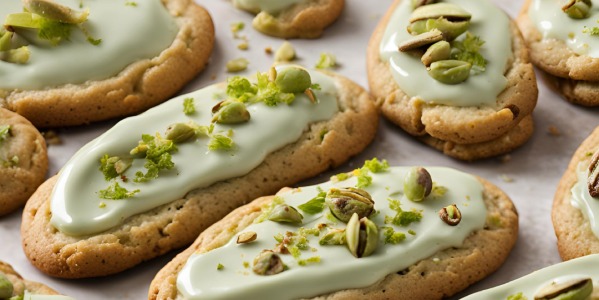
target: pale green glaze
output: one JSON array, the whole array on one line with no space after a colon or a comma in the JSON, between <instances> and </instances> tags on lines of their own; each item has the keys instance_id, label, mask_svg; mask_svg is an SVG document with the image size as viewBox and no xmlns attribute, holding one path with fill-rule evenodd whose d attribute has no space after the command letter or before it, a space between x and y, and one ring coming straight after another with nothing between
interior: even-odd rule
<instances>
[{"instance_id":1,"label":"pale green glaze","mask_svg":"<svg viewBox=\"0 0 599 300\"><path fill-rule=\"evenodd\" d=\"M74 300L74 298L68 296L60 295L43 295L33 294L28 291L25 291L23 296L23 300Z\"/></svg>"},{"instance_id":2,"label":"pale green glaze","mask_svg":"<svg viewBox=\"0 0 599 300\"><path fill-rule=\"evenodd\" d=\"M338 111L337 92L332 78L318 72L311 72L312 82L320 84L322 89L315 92L320 102L313 105L305 94L297 94L292 106L281 104L275 107L269 107L261 103L247 106L252 118L249 122L237 125L216 124L214 133L225 132L232 128L234 134L233 139L237 147L234 151L207 151L208 138L200 138L196 142L179 144L179 151L171 156L176 169L162 172L159 178L146 183L135 183L131 180L119 184L129 190L142 189L133 198L122 200L101 200L96 193L109 185L98 168L100 159L104 154L117 155L126 154L135 147L143 134L163 133L170 124L192 120L201 126L210 124L212 107L219 102L213 96L224 93L224 84L215 85L175 98L140 115L123 120L104 134L88 144L75 154L60 172L51 200L52 224L61 231L70 235L83 235L97 233L114 227L127 217L147 211L183 196L192 189L208 186L216 182L244 175L260 164L269 153L297 140L310 123L329 119ZM183 100L188 97L194 97L197 113L187 117L183 112ZM127 174L133 174L143 168L144 160L137 159ZM107 205L103 208L98 207L102 201Z\"/></svg>"},{"instance_id":3,"label":"pale green glaze","mask_svg":"<svg viewBox=\"0 0 599 300\"><path fill-rule=\"evenodd\" d=\"M536 27L542 34L544 39L556 39L564 41L571 50L580 55L587 55L595 58L599 57L599 37L582 32L585 26L590 28L598 26L597 20L599 19L599 1L593 1L593 6L590 11L588 19L571 19L567 14L562 11L563 1L557 0L534 0L529 8L528 14L531 20Z\"/></svg>"},{"instance_id":4,"label":"pale green glaze","mask_svg":"<svg viewBox=\"0 0 599 300\"><path fill-rule=\"evenodd\" d=\"M396 245L384 245L382 234L379 248L370 256L358 259L351 255L346 246L319 246L317 237L310 236L310 246L317 251L302 251L302 259L317 255L321 257L321 262L300 267L290 255L280 255L289 269L279 274L270 276L260 276L243 267L243 262L252 263L254 257L263 249L272 249L276 243L272 236L289 231L297 231L298 227L267 221L252 225L242 231L255 231L258 237L256 241L242 246L236 244L236 237L222 247L203 254L193 254L178 275L177 284L182 299L294 299L314 296L342 289L366 287L392 273L397 272L448 247L459 247L465 238L474 231L483 228L486 217L486 209L482 197L483 186L472 176L452 169L435 167L427 169L436 183L448 188L447 193L441 198L415 202L409 201L402 193L402 181L410 168L396 167L387 172L372 174L373 184L365 189L372 195L378 215L371 219L379 226L390 226L406 234L406 240ZM388 197L400 200L404 211L414 209L423 210L423 220L404 227L383 224L385 215L395 216L395 212L389 209ZM295 207L306 202L316 196L318 192L316 185L292 191L284 195L285 202ZM440 208L457 203L463 217L461 222L456 228L446 224L437 216ZM322 214L310 215L304 213L303 228L314 228L317 224L331 222ZM353 178L337 183L327 182L318 186L327 192L331 187L347 187L356 185L357 179ZM217 263L224 264L224 270L217 270ZM415 237L407 233L410 228L416 232ZM340 222L333 227L344 228L345 224Z\"/></svg>"},{"instance_id":5,"label":"pale green glaze","mask_svg":"<svg viewBox=\"0 0 599 300\"><path fill-rule=\"evenodd\" d=\"M462 83L455 85L444 84L429 76L419 57L398 51L398 45L412 36L405 30L409 24L408 20L412 12L411 1L403 0L396 9L389 21L380 46L381 60L389 62L392 74L400 89L411 97L417 97L428 103L455 106L464 106L495 105L497 96L507 87L507 80L504 75L508 61L512 56L510 22L506 14L487 0L447 0L443 2L457 4L472 14L471 25L469 31L478 36L486 42L480 52L488 61L485 72L478 74L472 73L469 79Z\"/></svg>"},{"instance_id":6,"label":"pale green glaze","mask_svg":"<svg viewBox=\"0 0 599 300\"><path fill-rule=\"evenodd\" d=\"M89 20L84 25L94 38L102 39L102 43L96 46L89 43L80 29L72 29L70 41L63 41L57 46L29 44L31 53L29 63L22 65L0 61L0 89L41 89L70 83L77 84L92 80L101 80L115 76L131 63L156 56L171 45L178 31L174 20L159 0L150 0L136 1L137 6L127 6L124 0L83 0L84 8L90 8ZM1 0L0 5L0 18L2 22L8 14L24 11L21 0ZM79 10L80 0L56 0L60 3Z\"/></svg>"},{"instance_id":7,"label":"pale green glaze","mask_svg":"<svg viewBox=\"0 0 599 300\"><path fill-rule=\"evenodd\" d=\"M276 15L283 10L297 3L303 2L307 0L233 0L234 5L245 10L257 12L259 11L263 11L267 12L272 15Z\"/></svg>"},{"instance_id":8,"label":"pale green glaze","mask_svg":"<svg viewBox=\"0 0 599 300\"><path fill-rule=\"evenodd\" d=\"M579 164L576 175L578 180L571 190L572 197L571 202L572 205L580 210L587 219L595 236L599 237L599 199L591 196L589 192L587 183L588 173L588 167L589 161L587 160L580 163Z\"/></svg>"},{"instance_id":9,"label":"pale green glaze","mask_svg":"<svg viewBox=\"0 0 599 300\"><path fill-rule=\"evenodd\" d=\"M599 254L593 254L554 265L541 269L523 277L493 288L473 294L461 299L464 300L470 300L507 299L508 296L522 292L529 300L533 300L536 293L543 287L554 281L558 283L566 281L591 277L595 288L599 283Z\"/></svg>"}]
</instances>

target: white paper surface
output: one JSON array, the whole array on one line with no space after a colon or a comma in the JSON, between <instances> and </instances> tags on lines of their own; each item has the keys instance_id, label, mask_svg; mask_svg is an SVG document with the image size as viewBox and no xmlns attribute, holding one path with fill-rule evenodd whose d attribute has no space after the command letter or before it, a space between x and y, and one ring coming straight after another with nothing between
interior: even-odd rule
<instances>
[{"instance_id":1,"label":"white paper surface","mask_svg":"<svg viewBox=\"0 0 599 300\"><path fill-rule=\"evenodd\" d=\"M380 120L380 129L374 142L362 153L337 169L302 184L312 184L327 180L331 175L360 166L364 160L376 157L387 159L392 165L433 165L453 167L486 178L501 188L512 198L518 209L520 217L519 240L506 262L497 272L467 289L459 295L465 295L506 282L560 261L556 246L550 214L554 192L573 152L599 122L597 109L587 109L570 104L548 89L541 76L537 74L539 86L539 101L534 114L536 129L535 134L527 144L512 153L510 162L502 163L498 158L472 163L461 162L447 157L415 140L385 120ZM85 300L106 299L143 299L147 297L147 289L156 272L174 256L177 251L153 260L120 274L103 278L76 280L65 280L48 277L29 264L21 249L19 230L22 210L0 219L0 259L9 263L27 279L42 282L64 294ZM368 41L375 26L392 1L388 0L347 0L346 7L340 19L318 40L292 40L300 58L297 63L313 67L322 51L335 54L341 67L335 70L367 88L365 53ZM247 57L251 63L245 75L267 70L272 61L272 56L266 55L263 48L271 46L275 50L283 41L265 36L251 29L252 15L234 9L228 0L198 0L213 16L217 36L215 48L209 66L180 93L185 93L225 79L230 75L225 72L225 63L232 58ZM50 164L50 174L55 174L73 154L84 144L107 130L115 121L92 125L58 130L63 145L53 145L49 146ZM248 37L250 47L248 51L238 50L236 46L241 41L232 39L229 23L243 21L247 27L240 33ZM523 0L493 0L513 17L518 13ZM549 135L548 130L552 125L562 133L558 136ZM512 178L513 182L505 182L505 177Z\"/></svg>"}]
</instances>

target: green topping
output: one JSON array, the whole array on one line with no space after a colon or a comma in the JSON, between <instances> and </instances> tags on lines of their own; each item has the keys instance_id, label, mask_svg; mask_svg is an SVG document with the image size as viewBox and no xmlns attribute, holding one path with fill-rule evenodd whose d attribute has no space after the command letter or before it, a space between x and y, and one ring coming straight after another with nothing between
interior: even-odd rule
<instances>
[{"instance_id":1,"label":"green topping","mask_svg":"<svg viewBox=\"0 0 599 300\"><path fill-rule=\"evenodd\" d=\"M128 6L137 7L138 5L138 3L134 1L129 1L125 2L125 5Z\"/></svg>"},{"instance_id":2,"label":"green topping","mask_svg":"<svg viewBox=\"0 0 599 300\"><path fill-rule=\"evenodd\" d=\"M524 296L522 292L519 292L519 293L511 295L507 297L507 300L527 300L529 299L525 296Z\"/></svg>"},{"instance_id":3,"label":"green topping","mask_svg":"<svg viewBox=\"0 0 599 300\"><path fill-rule=\"evenodd\" d=\"M0 299L4 299L9 298L11 297L14 289L12 282L4 275L0 272Z\"/></svg>"},{"instance_id":4,"label":"green topping","mask_svg":"<svg viewBox=\"0 0 599 300\"><path fill-rule=\"evenodd\" d=\"M106 181L113 179L124 173L131 165L132 161L130 160L124 160L119 157L115 156L111 157L106 153L100 160L100 166L99 170L103 173Z\"/></svg>"},{"instance_id":5,"label":"green topping","mask_svg":"<svg viewBox=\"0 0 599 300\"><path fill-rule=\"evenodd\" d=\"M278 72L275 81L276 86L279 87L280 91L284 93L301 93L310 88L311 84L311 76L305 69L290 67Z\"/></svg>"},{"instance_id":6,"label":"green topping","mask_svg":"<svg viewBox=\"0 0 599 300\"><path fill-rule=\"evenodd\" d=\"M422 218L422 212L415 210L409 211L405 211L401 208L401 204L399 200L388 198L389 206L392 210L396 211L396 215L393 217L389 216L385 216L384 224L393 224L399 226L405 227L414 222L419 222Z\"/></svg>"},{"instance_id":7,"label":"green topping","mask_svg":"<svg viewBox=\"0 0 599 300\"><path fill-rule=\"evenodd\" d=\"M408 230L408 233L411 235L416 235L416 232L413 230Z\"/></svg>"},{"instance_id":8,"label":"green topping","mask_svg":"<svg viewBox=\"0 0 599 300\"><path fill-rule=\"evenodd\" d=\"M320 256L315 256L305 259L301 259L297 261L299 266L305 266L308 264L318 263L321 261Z\"/></svg>"},{"instance_id":9,"label":"green topping","mask_svg":"<svg viewBox=\"0 0 599 300\"><path fill-rule=\"evenodd\" d=\"M473 69L480 72L484 72L486 68L487 61L480 53L480 48L486 43L478 37L474 35L469 32L466 32L466 36L462 41L456 40L451 42L452 47L451 56L452 59L467 62L471 64Z\"/></svg>"},{"instance_id":10,"label":"green topping","mask_svg":"<svg viewBox=\"0 0 599 300\"><path fill-rule=\"evenodd\" d=\"M388 161L384 160L380 161L376 158L371 159L373 160L366 160L363 167L364 168L368 169L370 172L374 173L378 173L386 171L388 171L389 167Z\"/></svg>"},{"instance_id":11,"label":"green topping","mask_svg":"<svg viewBox=\"0 0 599 300\"><path fill-rule=\"evenodd\" d=\"M187 115L191 115L195 113L196 111L194 104L194 99L192 98L185 98L184 101L183 105L184 107L183 112Z\"/></svg>"},{"instance_id":12,"label":"green topping","mask_svg":"<svg viewBox=\"0 0 599 300\"><path fill-rule=\"evenodd\" d=\"M87 39L88 42L95 46L96 46L100 44L101 44L102 40L103 39L94 39L93 37L89 36Z\"/></svg>"},{"instance_id":13,"label":"green topping","mask_svg":"<svg viewBox=\"0 0 599 300\"><path fill-rule=\"evenodd\" d=\"M324 235L319 239L319 244L322 245L344 245L346 242L346 236L345 229L331 229Z\"/></svg>"},{"instance_id":14,"label":"green topping","mask_svg":"<svg viewBox=\"0 0 599 300\"><path fill-rule=\"evenodd\" d=\"M227 72L233 73L240 72L246 70L248 65L249 65L249 61L247 59L243 58L239 58L228 61L226 64L226 68Z\"/></svg>"},{"instance_id":15,"label":"green topping","mask_svg":"<svg viewBox=\"0 0 599 300\"><path fill-rule=\"evenodd\" d=\"M582 32L593 36L599 36L599 27L594 27L590 28L585 26Z\"/></svg>"},{"instance_id":16,"label":"green topping","mask_svg":"<svg viewBox=\"0 0 599 300\"><path fill-rule=\"evenodd\" d=\"M329 132L327 128L323 128L320 132L319 134L320 140L321 141L323 141L327 133Z\"/></svg>"},{"instance_id":17,"label":"green topping","mask_svg":"<svg viewBox=\"0 0 599 300\"><path fill-rule=\"evenodd\" d=\"M234 22L236 23L231 23L230 26L231 31L236 39L238 37L237 34L245 28L245 24L242 22Z\"/></svg>"},{"instance_id":18,"label":"green topping","mask_svg":"<svg viewBox=\"0 0 599 300\"><path fill-rule=\"evenodd\" d=\"M344 181L352 176L347 173L341 173L339 174L335 175L330 179L334 180L333 179L337 181Z\"/></svg>"},{"instance_id":19,"label":"green topping","mask_svg":"<svg viewBox=\"0 0 599 300\"><path fill-rule=\"evenodd\" d=\"M144 166L147 170L146 174L140 171L136 172L134 182L146 182L151 180L157 178L160 171L174 169L174 164L172 161L171 153L176 152L178 150L175 144L172 140L164 139L157 133L155 137L147 134L142 134L142 139L137 147L130 151L132 155L139 153L145 153L146 162Z\"/></svg>"},{"instance_id":20,"label":"green topping","mask_svg":"<svg viewBox=\"0 0 599 300\"><path fill-rule=\"evenodd\" d=\"M372 183L372 178L368 172L377 173L383 172L388 170L389 166L388 162L386 160L380 161L376 158L371 159L373 160L366 160L363 167L359 169L353 170L353 175L357 177L358 182L356 186L358 188L362 188L370 186Z\"/></svg>"},{"instance_id":21,"label":"green topping","mask_svg":"<svg viewBox=\"0 0 599 300\"><path fill-rule=\"evenodd\" d=\"M400 232L396 232L392 227L383 227L383 232L384 240L385 244L397 244L405 240L406 239L406 235L405 234Z\"/></svg>"},{"instance_id":22,"label":"green topping","mask_svg":"<svg viewBox=\"0 0 599 300\"><path fill-rule=\"evenodd\" d=\"M232 131L230 130L228 134L229 135L216 134L212 135L210 140L208 144L208 149L212 151L222 150L227 151L232 150L234 147L234 143L230 136L232 136Z\"/></svg>"},{"instance_id":23,"label":"green topping","mask_svg":"<svg viewBox=\"0 0 599 300\"><path fill-rule=\"evenodd\" d=\"M324 191L320 191L317 196L305 203L298 206L299 209L306 213L310 214L314 214L322 212L324 208L325 202L326 192Z\"/></svg>"},{"instance_id":24,"label":"green topping","mask_svg":"<svg viewBox=\"0 0 599 300\"><path fill-rule=\"evenodd\" d=\"M274 208L278 206L279 205L286 203L285 202L283 198L278 196L275 196L271 203L263 207L262 206L262 211L261 215L257 217L254 221L254 223L260 223L266 220L267 220Z\"/></svg>"},{"instance_id":25,"label":"green topping","mask_svg":"<svg viewBox=\"0 0 599 300\"><path fill-rule=\"evenodd\" d=\"M320 53L320 58L315 67L319 69L327 69L336 67L336 58L333 54L327 53Z\"/></svg>"},{"instance_id":26,"label":"green topping","mask_svg":"<svg viewBox=\"0 0 599 300\"><path fill-rule=\"evenodd\" d=\"M133 197L136 193L140 192L139 188L130 192L125 188L124 188L119 185L118 182L114 182L112 185L105 189L98 192L98 194L101 199L116 200L125 199Z\"/></svg>"},{"instance_id":27,"label":"green topping","mask_svg":"<svg viewBox=\"0 0 599 300\"><path fill-rule=\"evenodd\" d=\"M11 130L10 132L11 126L9 125L0 125L0 145L6 140L10 137L10 136Z\"/></svg>"},{"instance_id":28,"label":"green topping","mask_svg":"<svg viewBox=\"0 0 599 300\"><path fill-rule=\"evenodd\" d=\"M217 270L223 270L224 268L224 264L223 266L220 262L217 266Z\"/></svg>"},{"instance_id":29,"label":"green topping","mask_svg":"<svg viewBox=\"0 0 599 300\"><path fill-rule=\"evenodd\" d=\"M356 174L358 182L357 181L356 187L359 188L364 188L370 186L372 183L372 177L368 174L368 170L363 168L364 169L359 169L354 172Z\"/></svg>"}]
</instances>

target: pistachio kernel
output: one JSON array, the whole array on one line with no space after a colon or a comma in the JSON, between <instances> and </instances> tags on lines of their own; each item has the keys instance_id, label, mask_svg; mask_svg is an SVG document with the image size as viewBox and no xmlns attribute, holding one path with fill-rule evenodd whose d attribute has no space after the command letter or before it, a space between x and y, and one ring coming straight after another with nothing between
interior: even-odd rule
<instances>
[{"instance_id":1,"label":"pistachio kernel","mask_svg":"<svg viewBox=\"0 0 599 300\"><path fill-rule=\"evenodd\" d=\"M275 62L290 62L294 60L296 56L296 53L294 48L290 42L286 41L276 50L274 58L275 58Z\"/></svg>"},{"instance_id":2,"label":"pistachio kernel","mask_svg":"<svg viewBox=\"0 0 599 300\"><path fill-rule=\"evenodd\" d=\"M419 7L416 9L414 11L410 17L409 22L412 23L420 20L433 19L444 18L448 20L457 22L464 21L469 21L471 18L471 14L459 6L454 4L448 3L437 3Z\"/></svg>"},{"instance_id":3,"label":"pistachio kernel","mask_svg":"<svg viewBox=\"0 0 599 300\"><path fill-rule=\"evenodd\" d=\"M7 51L11 49L11 41L14 34L13 32L3 32L5 33L0 33L0 51Z\"/></svg>"},{"instance_id":4,"label":"pistachio kernel","mask_svg":"<svg viewBox=\"0 0 599 300\"><path fill-rule=\"evenodd\" d=\"M430 174L425 168L419 167L414 167L405 175L403 186L405 195L409 200L414 201L422 201L431 194L432 188L432 179Z\"/></svg>"},{"instance_id":5,"label":"pistachio kernel","mask_svg":"<svg viewBox=\"0 0 599 300\"><path fill-rule=\"evenodd\" d=\"M432 4L436 2L436 0L412 0L412 6L413 8L417 8L421 6L428 5Z\"/></svg>"},{"instance_id":6,"label":"pistachio kernel","mask_svg":"<svg viewBox=\"0 0 599 300\"><path fill-rule=\"evenodd\" d=\"M27 46L22 46L22 47L5 51L0 52L0 60L3 61L10 63L21 64L26 64L29 60L30 56L30 52Z\"/></svg>"},{"instance_id":7,"label":"pistachio kernel","mask_svg":"<svg viewBox=\"0 0 599 300\"><path fill-rule=\"evenodd\" d=\"M295 67L290 67L282 70L278 72L275 81L275 83L283 93L301 93L310 88L311 84L311 77L309 73L304 69Z\"/></svg>"},{"instance_id":8,"label":"pistachio kernel","mask_svg":"<svg viewBox=\"0 0 599 300\"><path fill-rule=\"evenodd\" d=\"M243 123L249 121L251 117L249 112L246 107L244 103L237 101L227 100L219 103L215 106L212 110L214 114L212 121L217 123L224 124L232 124Z\"/></svg>"},{"instance_id":9,"label":"pistachio kernel","mask_svg":"<svg viewBox=\"0 0 599 300\"><path fill-rule=\"evenodd\" d=\"M7 299L11 297L13 293L13 285L11 281L4 275L0 273L0 299Z\"/></svg>"},{"instance_id":10,"label":"pistachio kernel","mask_svg":"<svg viewBox=\"0 0 599 300\"><path fill-rule=\"evenodd\" d=\"M256 240L257 238L257 233L252 231L247 231L238 235L237 240L237 244L244 244L249 243Z\"/></svg>"},{"instance_id":11,"label":"pistachio kernel","mask_svg":"<svg viewBox=\"0 0 599 300\"><path fill-rule=\"evenodd\" d=\"M188 124L184 123L176 123L170 125L167 129L165 133L166 138L176 143L182 143L188 141L196 136L196 133L193 127Z\"/></svg>"},{"instance_id":12,"label":"pistachio kernel","mask_svg":"<svg viewBox=\"0 0 599 300\"><path fill-rule=\"evenodd\" d=\"M328 192L325 198L325 201L331 212L335 217L343 222L348 222L354 214L357 214L359 218L368 217L374 212L374 201L369 193L362 189L350 187L338 189L336 188L331 188Z\"/></svg>"},{"instance_id":13,"label":"pistachio kernel","mask_svg":"<svg viewBox=\"0 0 599 300\"><path fill-rule=\"evenodd\" d=\"M447 84L458 84L466 81L469 77L472 66L470 63L464 61L454 60L443 60L432 63L429 68L428 73L431 77L440 82Z\"/></svg>"},{"instance_id":14,"label":"pistachio kernel","mask_svg":"<svg viewBox=\"0 0 599 300\"><path fill-rule=\"evenodd\" d=\"M271 250L264 250L254 258L253 263L253 272L259 275L274 275L280 273L284 271L285 267L280 257Z\"/></svg>"},{"instance_id":15,"label":"pistachio kernel","mask_svg":"<svg viewBox=\"0 0 599 300\"><path fill-rule=\"evenodd\" d=\"M226 68L227 72L232 73L240 72L246 70L248 65L249 65L249 61L247 59L243 58L239 58L228 61L226 64Z\"/></svg>"},{"instance_id":16,"label":"pistachio kernel","mask_svg":"<svg viewBox=\"0 0 599 300\"><path fill-rule=\"evenodd\" d=\"M303 219L302 214L297 211L294 207L284 204L278 205L273 209L268 218L270 220L275 222L279 222L297 224L301 224Z\"/></svg>"},{"instance_id":17,"label":"pistachio kernel","mask_svg":"<svg viewBox=\"0 0 599 300\"><path fill-rule=\"evenodd\" d=\"M433 29L433 30L417 35L399 44L398 47L399 51L405 52L419 48L443 40L443 33L437 29Z\"/></svg>"},{"instance_id":18,"label":"pistachio kernel","mask_svg":"<svg viewBox=\"0 0 599 300\"><path fill-rule=\"evenodd\" d=\"M337 229L335 228L330 230L324 235L319 239L319 244L322 245L342 245L346 243L346 234L345 229Z\"/></svg>"},{"instance_id":19,"label":"pistachio kernel","mask_svg":"<svg viewBox=\"0 0 599 300\"><path fill-rule=\"evenodd\" d=\"M58 21L63 23L72 24L79 24L85 22L87 19L89 14L89 10L81 12L76 11L66 6L62 5L50 0L22 0L24 6L27 11L40 15L48 19Z\"/></svg>"},{"instance_id":20,"label":"pistachio kernel","mask_svg":"<svg viewBox=\"0 0 599 300\"><path fill-rule=\"evenodd\" d=\"M430 46L421 58L422 63L427 67L434 62L442 60L446 60L450 58L451 48L450 44L446 41L440 41Z\"/></svg>"},{"instance_id":21,"label":"pistachio kernel","mask_svg":"<svg viewBox=\"0 0 599 300\"><path fill-rule=\"evenodd\" d=\"M133 160L131 159L118 159L114 164L115 172L116 170L117 174L122 175L132 164Z\"/></svg>"},{"instance_id":22,"label":"pistachio kernel","mask_svg":"<svg viewBox=\"0 0 599 300\"><path fill-rule=\"evenodd\" d=\"M582 300L587 299L593 293L593 283L591 278L583 278L557 283L554 281L540 289L534 296L534 300L578 300L578 299Z\"/></svg>"},{"instance_id":23,"label":"pistachio kernel","mask_svg":"<svg viewBox=\"0 0 599 300\"><path fill-rule=\"evenodd\" d=\"M360 219L356 213L354 213L347 224L346 231L346 241L348 248L353 255L358 258L369 256L371 254L377 249L379 240L379 235L377 225L365 217Z\"/></svg>"},{"instance_id":24,"label":"pistachio kernel","mask_svg":"<svg viewBox=\"0 0 599 300\"><path fill-rule=\"evenodd\" d=\"M599 197L599 150L595 152L590 161L588 169L588 178L587 182L589 193L592 197Z\"/></svg>"},{"instance_id":25,"label":"pistachio kernel","mask_svg":"<svg viewBox=\"0 0 599 300\"><path fill-rule=\"evenodd\" d=\"M452 204L443 208L439 211L439 217L447 224L451 226L455 226L459 224L461 220L462 216L460 211L457 207L456 204Z\"/></svg>"},{"instance_id":26,"label":"pistachio kernel","mask_svg":"<svg viewBox=\"0 0 599 300\"><path fill-rule=\"evenodd\" d=\"M561 8L570 18L577 19L583 19L588 17L592 4L591 0L570 0Z\"/></svg>"}]
</instances>

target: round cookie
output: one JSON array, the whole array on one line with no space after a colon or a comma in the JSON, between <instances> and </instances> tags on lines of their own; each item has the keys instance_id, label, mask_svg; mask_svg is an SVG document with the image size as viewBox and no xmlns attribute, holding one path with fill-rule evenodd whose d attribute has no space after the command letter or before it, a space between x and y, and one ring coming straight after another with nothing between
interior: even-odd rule
<instances>
[{"instance_id":1,"label":"round cookie","mask_svg":"<svg viewBox=\"0 0 599 300\"><path fill-rule=\"evenodd\" d=\"M12 284L13 288L13 296L22 296L26 290L34 294L45 295L58 295L58 292L43 284L26 280L19 274L8 264L4 262L0 261L0 275L4 275Z\"/></svg>"},{"instance_id":2,"label":"round cookie","mask_svg":"<svg viewBox=\"0 0 599 300\"><path fill-rule=\"evenodd\" d=\"M180 29L171 45L154 58L135 61L110 78L86 81L78 84L67 84L46 87L42 89L0 89L0 106L23 115L37 127L49 127L79 125L107 119L135 114L147 109L167 99L175 93L204 68L208 61L214 44L214 30L211 18L205 9L191 0L166 0L161 2Z\"/></svg>"},{"instance_id":3,"label":"round cookie","mask_svg":"<svg viewBox=\"0 0 599 300\"><path fill-rule=\"evenodd\" d=\"M21 116L5 109L0 108L0 179L0 216L7 214L15 210L24 204L44 180L48 169L48 160L45 140L35 127L27 120Z\"/></svg>"},{"instance_id":4,"label":"round cookie","mask_svg":"<svg viewBox=\"0 0 599 300\"><path fill-rule=\"evenodd\" d=\"M281 9L271 10L270 14L268 9L261 9L261 5L260 0L234 0L233 3L237 8L245 10L256 15L252 23L253 27L257 30L267 35L282 38L305 38L310 39L317 38L321 36L325 28L332 24L339 16L343 9L345 0L327 0L305 1L286 1L291 3Z\"/></svg>"}]
</instances>

